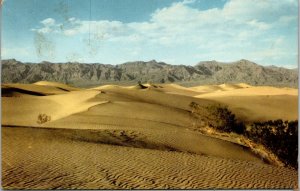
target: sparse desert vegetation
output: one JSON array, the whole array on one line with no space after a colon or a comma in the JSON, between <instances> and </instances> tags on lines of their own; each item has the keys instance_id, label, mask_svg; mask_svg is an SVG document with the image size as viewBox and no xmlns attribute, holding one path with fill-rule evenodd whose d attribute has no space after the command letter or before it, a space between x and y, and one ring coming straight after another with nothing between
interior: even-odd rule
<instances>
[{"instance_id":1,"label":"sparse desert vegetation","mask_svg":"<svg viewBox=\"0 0 300 191\"><path fill-rule=\"evenodd\" d=\"M273 152L277 156L288 166L298 169L298 120L292 121L283 121L280 119L278 120L262 122L256 122L251 125L249 130L244 133L250 139L258 143L263 144L267 148Z\"/></svg>"},{"instance_id":2,"label":"sparse desert vegetation","mask_svg":"<svg viewBox=\"0 0 300 191\"><path fill-rule=\"evenodd\" d=\"M297 105L297 89L288 88L256 87L244 84L201 86L189 88L173 84L139 84L132 86L107 85L85 89L81 89L62 84L43 81L32 84L2 84L2 91L6 92L2 98L2 186L6 189L145 189L153 188L160 189L174 188L189 189L258 189L269 188L278 189L298 187L297 176L297 136L298 132ZM265 163L276 159L282 163ZM264 148L266 152L260 152L258 148ZM207 132L212 129L216 134ZM262 161L262 156L268 159Z\"/></svg>"},{"instance_id":3,"label":"sparse desert vegetation","mask_svg":"<svg viewBox=\"0 0 300 191\"><path fill-rule=\"evenodd\" d=\"M49 116L45 114L39 114L38 116L37 123L40 124L47 123L45 122L51 121L51 116Z\"/></svg>"},{"instance_id":4,"label":"sparse desert vegetation","mask_svg":"<svg viewBox=\"0 0 300 191\"><path fill-rule=\"evenodd\" d=\"M222 104L217 104L205 106L202 106L194 102L191 102L190 106L192 107L192 113L198 114L197 115L197 117L200 122L201 123L197 126L208 126L216 129L223 132L234 132L239 134L243 134L245 130L245 124L242 122L238 122L235 117L235 115L225 106L220 105Z\"/></svg>"},{"instance_id":5,"label":"sparse desert vegetation","mask_svg":"<svg viewBox=\"0 0 300 191\"><path fill-rule=\"evenodd\" d=\"M210 127L221 132L232 133L236 133L245 137L249 139L257 144L261 144L271 152L277 156L285 165L293 168L298 169L298 120L292 121L282 121L282 119L259 122L246 123L242 121L237 121L234 114L227 107L220 104L206 106L202 106L194 102L189 105L192 107L192 113L195 114L198 120L196 127L201 129L201 127Z\"/></svg>"}]
</instances>

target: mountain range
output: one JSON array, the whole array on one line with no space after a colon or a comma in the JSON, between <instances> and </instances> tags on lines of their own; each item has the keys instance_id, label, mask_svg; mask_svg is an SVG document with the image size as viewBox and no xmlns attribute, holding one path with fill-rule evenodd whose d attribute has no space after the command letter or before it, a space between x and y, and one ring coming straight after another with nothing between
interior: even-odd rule
<instances>
[{"instance_id":1,"label":"mountain range","mask_svg":"<svg viewBox=\"0 0 300 191\"><path fill-rule=\"evenodd\" d=\"M180 65L171 65L166 63L153 60L146 62L141 61L129 62L117 65L93 63L88 64L75 62L59 63L44 62L38 63L23 63L14 59L1 60L2 70L2 76L1 74L2 83L33 83L39 81L51 81L64 83L76 86L93 86L107 84L131 85L140 82L144 83L148 82L153 83L176 83L185 86L192 86L208 84L237 83L246 83L252 85L266 85L284 87L298 87L298 69L289 69L273 66L262 66L250 61L243 59L235 62L225 63L214 61L208 61L200 62L194 66Z\"/></svg>"}]
</instances>

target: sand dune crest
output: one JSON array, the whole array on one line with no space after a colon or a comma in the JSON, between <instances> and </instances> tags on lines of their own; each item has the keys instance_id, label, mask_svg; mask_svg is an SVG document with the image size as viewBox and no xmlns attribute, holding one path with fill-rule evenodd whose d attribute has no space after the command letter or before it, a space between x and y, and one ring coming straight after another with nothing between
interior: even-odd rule
<instances>
[{"instance_id":1,"label":"sand dune crest","mask_svg":"<svg viewBox=\"0 0 300 191\"><path fill-rule=\"evenodd\" d=\"M192 112L191 103L193 102L204 107L217 104L227 105L237 118L245 121L270 120L279 118L292 120L297 119L298 111L298 95L295 89L288 88L256 87L245 84L233 84L211 85L187 88L174 84L161 84L157 85L145 84L145 88L112 85L108 85L87 89L74 88L63 84L51 82L38 82L34 84L3 84L1 89L8 92L6 97L2 97L2 127L2 184L5 189L149 189L252 189L260 189L269 188L278 189L298 187L297 172L291 169L267 164L257 155L244 145L237 144L224 139L208 136L197 129L199 120ZM41 124L37 123L39 114L50 116L51 120Z\"/></svg>"}]
</instances>

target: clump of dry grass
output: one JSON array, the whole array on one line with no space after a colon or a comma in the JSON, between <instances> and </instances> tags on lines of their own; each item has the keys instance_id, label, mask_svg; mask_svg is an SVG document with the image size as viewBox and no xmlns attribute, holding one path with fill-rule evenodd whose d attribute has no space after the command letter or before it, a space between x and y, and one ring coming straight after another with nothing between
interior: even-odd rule
<instances>
[{"instance_id":1,"label":"clump of dry grass","mask_svg":"<svg viewBox=\"0 0 300 191\"><path fill-rule=\"evenodd\" d=\"M38 116L37 123L40 124L47 123L45 122L51 121L51 116L49 116L45 114L39 114Z\"/></svg>"}]
</instances>

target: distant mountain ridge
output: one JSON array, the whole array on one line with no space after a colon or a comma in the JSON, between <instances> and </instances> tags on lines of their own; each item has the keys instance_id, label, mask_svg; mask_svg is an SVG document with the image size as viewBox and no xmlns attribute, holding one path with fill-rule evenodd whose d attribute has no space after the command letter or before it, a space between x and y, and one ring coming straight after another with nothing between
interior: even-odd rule
<instances>
[{"instance_id":1,"label":"distant mountain ridge","mask_svg":"<svg viewBox=\"0 0 300 191\"><path fill-rule=\"evenodd\" d=\"M295 69L289 69L273 66L262 66L247 60L241 60L229 63L223 63L215 61L209 61L201 62L194 66L178 65L171 65L166 63L153 60L146 62L141 61L129 62L117 65L112 65L96 63L87 64L74 62L60 63L52 63L48 62L36 63L23 63L14 59L1 61L2 69L1 79L3 83L33 83L39 81L52 81L75 85L76 86L90 86L104 84L135 84L139 81L143 82L162 83L177 83L186 86L190 86L210 84L233 83L246 83L252 85L264 85L292 87L298 87L298 71Z\"/></svg>"}]
</instances>

